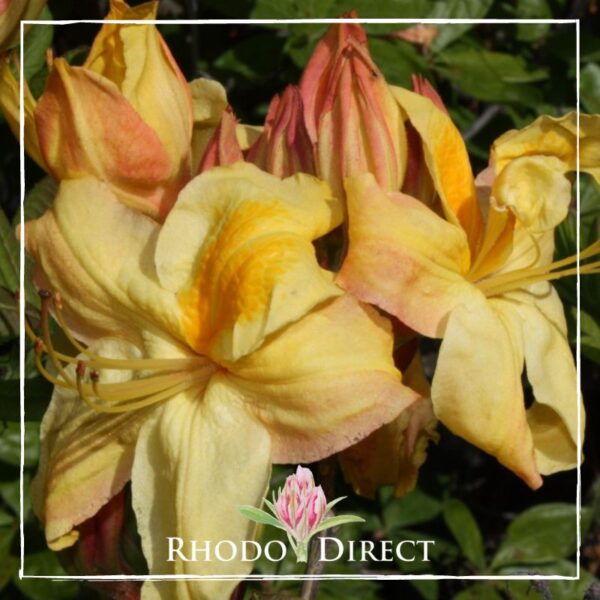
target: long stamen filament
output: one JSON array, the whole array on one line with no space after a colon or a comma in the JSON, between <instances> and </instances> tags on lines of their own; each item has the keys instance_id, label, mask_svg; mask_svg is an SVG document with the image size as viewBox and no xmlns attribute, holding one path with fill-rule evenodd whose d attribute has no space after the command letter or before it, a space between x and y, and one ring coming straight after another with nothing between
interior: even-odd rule
<instances>
[{"instance_id":1,"label":"long stamen filament","mask_svg":"<svg viewBox=\"0 0 600 600\"><path fill-rule=\"evenodd\" d=\"M67 327L62 314L62 304L58 295L53 295L45 290L40 290L42 302L40 320L42 337L37 336L31 324L26 320L25 327L27 334L34 344L36 365L40 374L54 385L61 388L76 391L87 406L96 411L110 413L122 413L143 408L167 399L194 386L202 381L206 381L208 373L211 369L210 363L201 357L196 357L165 359L123 359L107 358L94 353L77 341ZM52 342L49 325L50 303L53 298L57 321L64 333L78 351L90 359L83 360L56 351ZM135 378L127 381L111 383L100 383L100 370L150 371L163 371L159 374ZM41 360L44 352L48 354L58 375L51 374ZM65 369L66 364L75 365L76 378L72 377ZM89 382L84 380L85 375L89 372Z\"/></svg>"},{"instance_id":2,"label":"long stamen filament","mask_svg":"<svg viewBox=\"0 0 600 600\"><path fill-rule=\"evenodd\" d=\"M584 250L578 255L574 255L548 264L533 268L525 268L501 274L479 281L476 285L486 296L490 297L542 281L549 281L576 274L578 268L569 266L578 261L590 258L600 253L600 241L597 241ZM580 266L579 273L584 274L593 274L597 272L598 262L592 262Z\"/></svg>"}]
</instances>

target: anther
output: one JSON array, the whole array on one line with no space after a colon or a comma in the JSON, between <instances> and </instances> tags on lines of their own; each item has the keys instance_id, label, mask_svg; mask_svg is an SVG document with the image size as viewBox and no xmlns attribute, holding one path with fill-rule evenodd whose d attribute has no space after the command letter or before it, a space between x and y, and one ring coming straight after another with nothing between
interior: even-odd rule
<instances>
[{"instance_id":1,"label":"anther","mask_svg":"<svg viewBox=\"0 0 600 600\"><path fill-rule=\"evenodd\" d=\"M42 300L43 301L48 300L52 298L52 294L49 290L45 289L39 289L38 294Z\"/></svg>"},{"instance_id":2,"label":"anther","mask_svg":"<svg viewBox=\"0 0 600 600\"><path fill-rule=\"evenodd\" d=\"M96 383L99 381L100 375L98 370L94 369L93 368L90 372L90 378L92 382Z\"/></svg>"},{"instance_id":3,"label":"anther","mask_svg":"<svg viewBox=\"0 0 600 600\"><path fill-rule=\"evenodd\" d=\"M85 361L79 360L77 363L76 370L76 374L78 379L82 379L85 375L87 368Z\"/></svg>"},{"instance_id":4,"label":"anther","mask_svg":"<svg viewBox=\"0 0 600 600\"><path fill-rule=\"evenodd\" d=\"M40 355L44 352L45 348L44 344L42 339L38 337L38 338L35 339L34 344L34 350L36 354Z\"/></svg>"}]
</instances>

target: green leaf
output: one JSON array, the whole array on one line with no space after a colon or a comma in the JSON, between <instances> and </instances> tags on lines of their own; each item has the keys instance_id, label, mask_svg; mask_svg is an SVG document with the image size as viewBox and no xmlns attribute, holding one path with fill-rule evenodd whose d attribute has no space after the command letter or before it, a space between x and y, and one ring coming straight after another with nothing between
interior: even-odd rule
<instances>
[{"instance_id":1,"label":"green leaf","mask_svg":"<svg viewBox=\"0 0 600 600\"><path fill-rule=\"evenodd\" d=\"M600 364L600 324L596 318L584 311L580 311L581 337L581 353L598 364ZM572 307L575 314L576 312L576 307Z\"/></svg>"},{"instance_id":2,"label":"green leaf","mask_svg":"<svg viewBox=\"0 0 600 600\"><path fill-rule=\"evenodd\" d=\"M241 506L239 509L240 513L249 519L257 523L269 525L285 530L285 528L280 521L268 513L262 510L252 506Z\"/></svg>"},{"instance_id":3,"label":"green leaf","mask_svg":"<svg viewBox=\"0 0 600 600\"><path fill-rule=\"evenodd\" d=\"M492 562L492 568L496 570L505 566L523 564L536 564L552 562L571 556L576 550L577 531L576 512L574 505L559 503L552 503L539 505L527 510L515 518L509 526L505 537ZM589 518L589 509L582 509L582 517Z\"/></svg>"},{"instance_id":4,"label":"green leaf","mask_svg":"<svg viewBox=\"0 0 600 600\"><path fill-rule=\"evenodd\" d=\"M386 531L394 531L405 527L414 525L432 520L440 514L442 507L440 502L436 499L426 494L418 488L400 498L391 497L385 504L383 510L383 519Z\"/></svg>"},{"instance_id":5,"label":"green leaf","mask_svg":"<svg viewBox=\"0 0 600 600\"><path fill-rule=\"evenodd\" d=\"M13 582L26 597L32 600L60 600L72 598L76 596L78 592L78 583L70 581L52 581L50 586L47 581L40 579L20 579L14 575ZM62 576L66 574L59 562L55 552L49 551L44 551L26 555L24 563L24 575L31 575Z\"/></svg>"},{"instance_id":6,"label":"green leaf","mask_svg":"<svg viewBox=\"0 0 600 600\"><path fill-rule=\"evenodd\" d=\"M372 55L375 62L382 72L386 80L391 84L411 88L411 75L417 73L428 75L430 71L427 63L418 51L415 46L401 40L389 41L376 38L370 38L369 47Z\"/></svg>"},{"instance_id":7,"label":"green leaf","mask_svg":"<svg viewBox=\"0 0 600 600\"><path fill-rule=\"evenodd\" d=\"M544 600L548 595L533 592L536 588L540 590L547 589L552 600L572 600L584 598L589 587L597 581L589 572L582 568L580 572L580 580L539 581L535 583L528 581L511 581L504 584L511 598L515 600ZM554 563L539 565L533 565L522 567L505 568L500 571L499 575L556 575L566 577L575 577L578 569L574 563L567 561L558 561Z\"/></svg>"},{"instance_id":8,"label":"green leaf","mask_svg":"<svg viewBox=\"0 0 600 600\"><path fill-rule=\"evenodd\" d=\"M480 529L473 515L468 507L461 501L457 499L451 499L444 502L443 513L445 522L457 541L462 551L468 560L481 571L486 567L483 540Z\"/></svg>"},{"instance_id":9,"label":"green leaf","mask_svg":"<svg viewBox=\"0 0 600 600\"><path fill-rule=\"evenodd\" d=\"M33 24L27 33L24 40L24 58L23 69L25 77L28 80L45 66L46 59L46 50L51 46L53 37L53 24ZM52 20L52 15L50 11L46 6L37 20Z\"/></svg>"},{"instance_id":10,"label":"green leaf","mask_svg":"<svg viewBox=\"0 0 600 600\"><path fill-rule=\"evenodd\" d=\"M0 461L16 466L20 466L21 454L21 436L19 423L8 423L0 431ZM39 455L39 426L32 423L26 424L24 435L24 464L26 467L33 466L37 463Z\"/></svg>"},{"instance_id":11,"label":"green leaf","mask_svg":"<svg viewBox=\"0 0 600 600\"><path fill-rule=\"evenodd\" d=\"M10 224L3 210L0 210L0 286L12 293L16 291L19 286L19 246L14 229Z\"/></svg>"},{"instance_id":12,"label":"green leaf","mask_svg":"<svg viewBox=\"0 0 600 600\"><path fill-rule=\"evenodd\" d=\"M439 73L448 78L465 93L483 101L492 102L512 102L537 107L541 99L540 91L535 87L526 84L546 79L548 75L547 70L539 68L532 70L521 56L486 50L477 45L461 43L436 56L435 68Z\"/></svg>"},{"instance_id":13,"label":"green leaf","mask_svg":"<svg viewBox=\"0 0 600 600\"><path fill-rule=\"evenodd\" d=\"M326 519L317 527L313 533L313 535L330 528L333 528L344 524L353 523L361 523L366 521L361 517L353 515L339 515L337 516Z\"/></svg>"},{"instance_id":14,"label":"green leaf","mask_svg":"<svg viewBox=\"0 0 600 600\"><path fill-rule=\"evenodd\" d=\"M435 580L411 580L410 582L411 584L425 600L438 600L439 596L439 581Z\"/></svg>"},{"instance_id":15,"label":"green leaf","mask_svg":"<svg viewBox=\"0 0 600 600\"><path fill-rule=\"evenodd\" d=\"M42 216L52 205L58 190L58 184L51 176L46 176L36 183L26 195L24 201L24 221L36 219ZM13 220L13 228L20 223L20 210Z\"/></svg>"},{"instance_id":16,"label":"green leaf","mask_svg":"<svg viewBox=\"0 0 600 600\"><path fill-rule=\"evenodd\" d=\"M590 113L600 113L600 66L594 63L590 63L581 70L580 77L580 81L581 99L586 111Z\"/></svg>"},{"instance_id":17,"label":"green leaf","mask_svg":"<svg viewBox=\"0 0 600 600\"><path fill-rule=\"evenodd\" d=\"M0 482L0 497L16 516L20 514L20 483L19 479L8 481L4 481ZM25 522L29 515L31 508L31 497L29 492L31 479L31 477L27 471L24 475L23 518Z\"/></svg>"},{"instance_id":18,"label":"green leaf","mask_svg":"<svg viewBox=\"0 0 600 600\"><path fill-rule=\"evenodd\" d=\"M514 16L519 19L545 19L552 18L552 11L547 0L520 0L515 3ZM535 41L546 35L550 30L550 24L540 23L518 23L516 27L516 39L523 42L530 42Z\"/></svg>"},{"instance_id":19,"label":"green leaf","mask_svg":"<svg viewBox=\"0 0 600 600\"><path fill-rule=\"evenodd\" d=\"M11 555L10 551L14 536L18 530L18 525L13 517L9 525L0 527L0 591L4 588L15 574L17 574L19 566L19 561L16 557Z\"/></svg>"},{"instance_id":20,"label":"green leaf","mask_svg":"<svg viewBox=\"0 0 600 600\"><path fill-rule=\"evenodd\" d=\"M478 583L468 587L453 597L453 600L503 600L503 596L498 592L492 583Z\"/></svg>"},{"instance_id":21,"label":"green leaf","mask_svg":"<svg viewBox=\"0 0 600 600\"><path fill-rule=\"evenodd\" d=\"M470 18L475 19L484 17L492 5L494 0L439 0L434 3L432 11L428 14L428 18ZM434 39L430 46L430 50L434 53L439 52L456 40L472 28L473 24L445 24L439 26L438 34Z\"/></svg>"}]
</instances>

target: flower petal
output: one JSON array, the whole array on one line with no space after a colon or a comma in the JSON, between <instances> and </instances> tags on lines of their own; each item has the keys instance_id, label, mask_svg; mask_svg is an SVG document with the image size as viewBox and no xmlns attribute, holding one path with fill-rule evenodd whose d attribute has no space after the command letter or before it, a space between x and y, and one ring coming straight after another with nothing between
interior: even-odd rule
<instances>
[{"instance_id":1,"label":"flower petal","mask_svg":"<svg viewBox=\"0 0 600 600\"><path fill-rule=\"evenodd\" d=\"M512 297L518 300L517 309L522 321L525 361L528 378L533 388L535 402L526 413L533 436L538 471L545 475L573 468L577 466L577 416L578 410L577 387L577 376L573 356L567 340L567 329L562 304L555 290L551 287L549 292L543 296L523 293L513 294ZM581 405L582 433L585 426L585 412Z\"/></svg>"},{"instance_id":2,"label":"flower petal","mask_svg":"<svg viewBox=\"0 0 600 600\"><path fill-rule=\"evenodd\" d=\"M0 57L0 110L4 116L14 136L18 139L20 138L20 87L19 82L14 76L8 59ZM37 134L35 127L34 116L36 102L27 83L24 81L24 116L25 120L24 129L24 142L26 151L29 155L42 169L48 170L41 156Z\"/></svg>"},{"instance_id":3,"label":"flower petal","mask_svg":"<svg viewBox=\"0 0 600 600\"><path fill-rule=\"evenodd\" d=\"M32 484L32 493L34 510L44 524L47 542L52 549L58 550L71 545L77 540L76 526L91 517L123 487L130 477L135 444L139 428L149 414L149 409L116 415L95 412L83 403L76 392L56 387L41 426L41 454L38 472ZM92 350L107 358L141 358L141 351L130 343L119 340L105 338L92 345ZM113 371L101 372L101 383L114 383L131 380L132 371ZM74 365L66 370L74 378Z\"/></svg>"},{"instance_id":4,"label":"flower petal","mask_svg":"<svg viewBox=\"0 0 600 600\"><path fill-rule=\"evenodd\" d=\"M51 174L59 180L92 177L108 181L122 201L135 208L156 217L164 216L174 200L172 191L163 188L173 176L169 156L156 132L145 122L121 93L114 83L102 76L80 67L72 67L63 59L55 59L45 90L34 111L41 152Z\"/></svg>"},{"instance_id":5,"label":"flower petal","mask_svg":"<svg viewBox=\"0 0 600 600\"><path fill-rule=\"evenodd\" d=\"M158 224L148 217L121 204L106 184L90 179L63 181L52 208L39 219L27 222L25 233L26 248L36 261L38 287L45 287L61 294L65 318L81 339L88 340L104 335L125 337L140 344L139 331L146 329L154 329L170 332L173 337L181 339L175 295L160 288L154 269L154 247L159 228Z\"/></svg>"},{"instance_id":6,"label":"flower petal","mask_svg":"<svg viewBox=\"0 0 600 600\"><path fill-rule=\"evenodd\" d=\"M183 191L163 227L158 242L156 259L159 277L164 287L178 294L188 344L198 352L210 356L216 361L233 360L257 348L266 336L305 314L317 304L342 292L332 282L330 274L318 266L312 241L341 222L341 204L331 197L328 186L313 177L301 175L282 180L261 171L252 164L237 163L231 166L212 169L195 178Z\"/></svg>"},{"instance_id":7,"label":"flower petal","mask_svg":"<svg viewBox=\"0 0 600 600\"><path fill-rule=\"evenodd\" d=\"M184 562L174 553L175 561L169 562L168 537L181 537L185 542L184 555L190 557L191 540L197 540L200 549L206 541L212 544L212 552L220 540L230 540L235 543L253 538L256 527L237 510L242 505L260 506L268 486L271 467L269 436L264 427L251 417L245 406L220 393L220 387L210 381L203 395L181 395L170 400L142 428L136 449L132 478L133 503L145 556L152 574L205 575L224 575L249 573L253 562L240 562L240 546L237 559L228 562L216 560L205 562L203 554L199 554L196 562ZM145 582L142 594L143 599L163 599L194 600L227 598L238 582L234 581L187 580L187 581ZM224 548L224 556L231 552L231 548Z\"/></svg>"},{"instance_id":8,"label":"flower petal","mask_svg":"<svg viewBox=\"0 0 600 600\"><path fill-rule=\"evenodd\" d=\"M363 301L376 304L420 333L433 337L441 336L447 316L465 293L469 293L471 286L464 278L469 262L469 251L464 232L437 215L417 200L403 194L388 194L379 188L371 174L350 179L346 182L349 218L349 250L336 282Z\"/></svg>"},{"instance_id":9,"label":"flower petal","mask_svg":"<svg viewBox=\"0 0 600 600\"><path fill-rule=\"evenodd\" d=\"M403 382L419 393L419 398L395 419L372 433L366 438L340 454L340 460L345 479L352 485L356 493L373 498L380 487L387 485L392 485L397 496L405 495L415 487L419 468L425 460L427 446L430 440L438 438L434 428L436 423L429 393L429 385L422 370L420 356L417 354L404 374Z\"/></svg>"},{"instance_id":10,"label":"flower petal","mask_svg":"<svg viewBox=\"0 0 600 600\"><path fill-rule=\"evenodd\" d=\"M571 183L565 176L565 164L554 156L523 156L515 159L508 163L495 180L492 188L491 202L497 208L503 210L510 209L515 215L522 227L533 232L540 232L552 230L566 218L571 200Z\"/></svg>"},{"instance_id":11,"label":"flower petal","mask_svg":"<svg viewBox=\"0 0 600 600\"><path fill-rule=\"evenodd\" d=\"M543 484L535 463L533 441L526 415L521 380L523 365L523 344L520 321L512 309L512 304L501 300L487 301L480 293L474 293L469 303L456 307L451 313L440 351L432 385L432 398L436 415L451 431L495 457L504 465L513 471L534 489Z\"/></svg>"},{"instance_id":12,"label":"flower petal","mask_svg":"<svg viewBox=\"0 0 600 600\"><path fill-rule=\"evenodd\" d=\"M249 408L268 429L272 436L274 463L301 463L312 462L344 449L393 419L417 398L416 394L401 384L401 374L394 366L392 358L393 339L389 322L371 308L360 304L348 294L330 302L274 335L258 350L228 366L227 385L238 392Z\"/></svg>"},{"instance_id":13,"label":"flower petal","mask_svg":"<svg viewBox=\"0 0 600 600\"><path fill-rule=\"evenodd\" d=\"M425 160L433 179L437 191L442 201L446 218L452 223L460 224L467 234L472 254L478 249L483 233L483 221L479 206L472 172L466 148L460 133L447 114L436 106L430 99L402 88L391 86L392 92L401 107L407 114L410 122L421 136Z\"/></svg>"},{"instance_id":14,"label":"flower petal","mask_svg":"<svg viewBox=\"0 0 600 600\"><path fill-rule=\"evenodd\" d=\"M541 116L528 126L520 130L512 130L499 137L493 144L491 154L491 161L499 173L512 160L519 157L539 155L556 157L565 164L565 170L576 171L577 149L577 114L572 112L560 117ZM579 123L580 149L580 169L589 173L600 183L600 116L581 114Z\"/></svg>"}]
</instances>

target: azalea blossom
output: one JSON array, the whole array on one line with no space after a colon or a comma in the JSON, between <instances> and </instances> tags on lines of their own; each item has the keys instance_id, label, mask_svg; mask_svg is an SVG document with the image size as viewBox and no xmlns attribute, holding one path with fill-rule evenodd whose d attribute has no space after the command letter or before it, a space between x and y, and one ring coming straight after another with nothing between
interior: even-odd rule
<instances>
[{"instance_id":1,"label":"azalea blossom","mask_svg":"<svg viewBox=\"0 0 600 600\"><path fill-rule=\"evenodd\" d=\"M566 325L561 302L549 281L575 273L575 257L553 262L553 229L566 217L571 198L571 185L565 174L575 168L576 133L575 114L556 119L542 117L521 131L511 131L497 140L492 150L490 168L474 181L463 141L447 114L426 97L394 87L393 93L422 139L424 158L439 199L440 215L415 198L402 193L386 193L369 174L345 180L349 215L349 251L337 281L362 300L376 304L422 335L443 339L434 375L431 393L436 416L455 433L493 455L535 489L543 483L540 476L575 467L577 460L577 387L575 367L566 334ZM581 167L598 178L598 118L581 115ZM526 410L521 380L524 366L536 401ZM584 260L599 253L596 243L579 256ZM598 262L583 265L582 273L598 271Z\"/></svg>"},{"instance_id":2,"label":"azalea blossom","mask_svg":"<svg viewBox=\"0 0 600 600\"><path fill-rule=\"evenodd\" d=\"M240 574L250 572L250 563L167 562L167 536L213 541L253 539L254 525L237 510L240 505L260 506L269 482L271 463L309 463L344 449L396 417L419 396L404 386L392 359L393 336L387 320L334 285L332 274L318 267L311 241L339 225L343 210L325 183L304 174L281 180L245 163L207 170L185 187L163 225L120 202L108 184L93 179L63 180L52 208L39 219L26 224L25 243L36 264L36 283L42 292L42 334L36 341L39 368L56 386L41 427L42 447L39 471L33 485L34 509L43 522L48 543L54 550L70 546L78 539L78 525L93 515L131 479L134 511L151 574ZM143 598L226 598L236 582L180 581L144 583ZM47 323L51 311L80 356L57 351ZM47 367L41 356L45 351L51 361Z\"/></svg>"}]
</instances>

